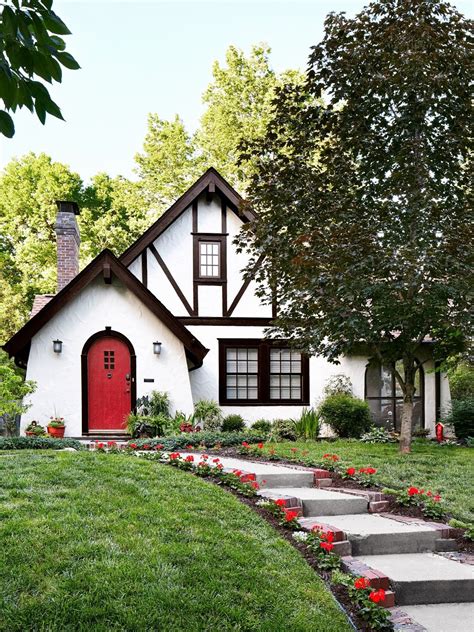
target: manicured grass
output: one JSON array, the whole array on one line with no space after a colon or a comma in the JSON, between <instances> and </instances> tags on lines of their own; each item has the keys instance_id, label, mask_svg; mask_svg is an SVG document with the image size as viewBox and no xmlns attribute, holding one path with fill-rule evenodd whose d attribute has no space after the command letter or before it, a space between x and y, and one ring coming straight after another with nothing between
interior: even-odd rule
<instances>
[{"instance_id":1,"label":"manicured grass","mask_svg":"<svg viewBox=\"0 0 474 632\"><path fill-rule=\"evenodd\" d=\"M338 440L333 442L287 442L279 444L272 444L278 455L295 458L304 450L308 451L307 458L320 460L325 453L336 453L341 459L341 463L348 466L353 465L357 467L370 466L376 467L378 471L374 478L375 482L391 488L402 488L412 485L438 492L442 495L447 512L459 519L474 523L474 498L473 493L474 471L474 450L469 448L451 447L441 447L423 440L414 442L411 455L401 455L398 451L398 444L367 444L352 440ZM298 448L299 452L295 455L290 448Z\"/></svg>"},{"instance_id":2,"label":"manicured grass","mask_svg":"<svg viewBox=\"0 0 474 632\"><path fill-rule=\"evenodd\" d=\"M21 452L0 454L0 630L9 632L29 630L81 630L240 631L284 631L345 632L351 628L330 593L294 548L257 515L224 490L184 472L126 455L108 455L92 453Z\"/></svg>"}]
</instances>

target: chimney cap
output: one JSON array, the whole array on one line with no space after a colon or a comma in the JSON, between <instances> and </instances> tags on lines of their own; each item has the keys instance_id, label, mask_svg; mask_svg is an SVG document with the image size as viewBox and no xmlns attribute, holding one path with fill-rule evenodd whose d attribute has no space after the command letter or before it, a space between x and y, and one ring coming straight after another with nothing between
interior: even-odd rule
<instances>
[{"instance_id":1,"label":"chimney cap","mask_svg":"<svg viewBox=\"0 0 474 632\"><path fill-rule=\"evenodd\" d=\"M77 203L73 201L69 201L57 200L56 203L59 212L64 212L73 213L78 216L80 212L79 207Z\"/></svg>"}]
</instances>

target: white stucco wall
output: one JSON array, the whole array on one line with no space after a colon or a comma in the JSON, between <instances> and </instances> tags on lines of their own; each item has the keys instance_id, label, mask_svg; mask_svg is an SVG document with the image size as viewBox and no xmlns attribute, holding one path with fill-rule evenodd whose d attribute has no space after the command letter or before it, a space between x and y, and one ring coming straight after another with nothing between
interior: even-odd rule
<instances>
[{"instance_id":1,"label":"white stucco wall","mask_svg":"<svg viewBox=\"0 0 474 632\"><path fill-rule=\"evenodd\" d=\"M66 418L66 436L82 436L81 371L81 353L85 343L92 335L108 326L126 336L132 342L137 358L137 398L153 390L167 391L170 395L173 410L181 410L189 414L193 408L192 397L184 347L180 340L166 327L155 316L135 295L114 279L111 285L105 285L102 279L98 278L57 314L36 334L32 340L27 372L27 379L35 380L38 385L37 391L31 396L32 407L22 416L21 430L32 420L36 420L42 425L46 424L50 416L57 415ZM62 354L54 354L52 341L57 338L63 341ZM152 343L156 340L163 342L160 356L154 355ZM144 378L154 378L154 383L144 383Z\"/></svg>"}]
</instances>

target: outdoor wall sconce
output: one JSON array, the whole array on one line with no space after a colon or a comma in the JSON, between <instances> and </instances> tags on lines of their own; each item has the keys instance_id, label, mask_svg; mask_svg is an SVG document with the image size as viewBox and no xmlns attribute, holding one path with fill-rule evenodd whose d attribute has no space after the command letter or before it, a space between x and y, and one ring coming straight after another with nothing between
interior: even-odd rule
<instances>
[{"instance_id":1,"label":"outdoor wall sconce","mask_svg":"<svg viewBox=\"0 0 474 632\"><path fill-rule=\"evenodd\" d=\"M156 342L153 342L153 351L155 355L160 355L161 353L161 349L162 343L158 341L154 341Z\"/></svg>"},{"instance_id":2,"label":"outdoor wall sconce","mask_svg":"<svg viewBox=\"0 0 474 632\"><path fill-rule=\"evenodd\" d=\"M60 353L62 352L62 348L63 342L60 340L54 340L53 343L53 348L54 352L59 354Z\"/></svg>"}]
</instances>

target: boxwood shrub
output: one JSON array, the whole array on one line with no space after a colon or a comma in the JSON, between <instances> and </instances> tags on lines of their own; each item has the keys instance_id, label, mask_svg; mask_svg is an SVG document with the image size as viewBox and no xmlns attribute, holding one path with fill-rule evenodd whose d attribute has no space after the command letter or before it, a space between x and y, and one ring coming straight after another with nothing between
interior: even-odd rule
<instances>
[{"instance_id":1,"label":"boxwood shrub","mask_svg":"<svg viewBox=\"0 0 474 632\"><path fill-rule=\"evenodd\" d=\"M77 450L86 449L79 441L67 438L62 439L47 437L0 437L0 450L11 450L34 449L40 450L47 449L51 449L56 450L71 447Z\"/></svg>"},{"instance_id":2,"label":"boxwood shrub","mask_svg":"<svg viewBox=\"0 0 474 632\"><path fill-rule=\"evenodd\" d=\"M344 393L339 393L327 396L319 407L318 412L340 438L359 438L366 432L368 432L372 424L369 406L365 401Z\"/></svg>"},{"instance_id":3,"label":"boxwood shrub","mask_svg":"<svg viewBox=\"0 0 474 632\"><path fill-rule=\"evenodd\" d=\"M264 433L246 432L207 432L188 433L183 433L178 435L154 438L152 439L138 439L129 441L128 444L133 444L140 448L146 445L153 448L157 445L162 445L165 451L184 450L187 446L200 447L198 446L212 447L219 443L223 447L227 447L240 445L244 440L248 443L257 443L265 441L268 436Z\"/></svg>"}]
</instances>

